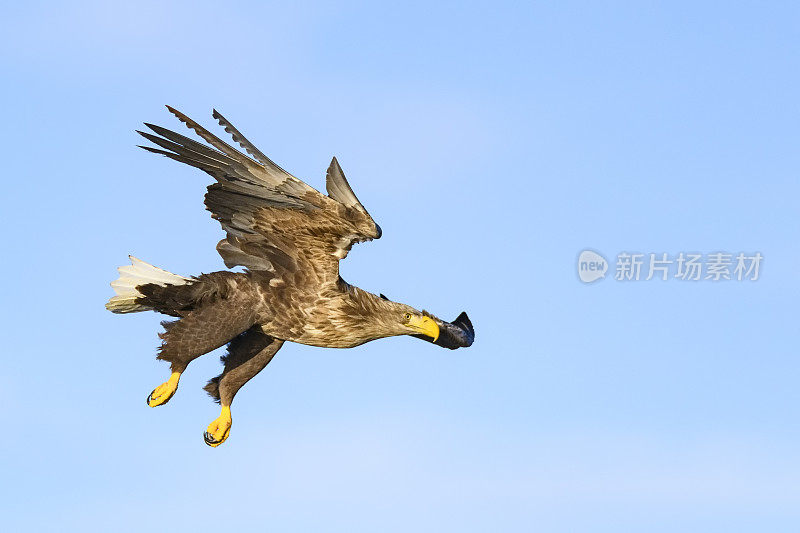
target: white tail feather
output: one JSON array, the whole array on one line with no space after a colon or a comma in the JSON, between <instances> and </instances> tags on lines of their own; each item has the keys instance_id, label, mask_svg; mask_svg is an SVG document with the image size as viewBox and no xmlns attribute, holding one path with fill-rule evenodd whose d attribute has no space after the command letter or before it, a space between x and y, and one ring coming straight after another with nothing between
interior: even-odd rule
<instances>
[{"instance_id":1,"label":"white tail feather","mask_svg":"<svg viewBox=\"0 0 800 533\"><path fill-rule=\"evenodd\" d=\"M120 278L110 283L116 294L107 302L106 308L115 313L127 313L145 311L153 308L139 304L136 300L144 295L137 291L136 287L146 284L153 283L163 286L170 285L182 285L188 283L192 279L174 274L154 266L132 256L128 256L132 264L119 267Z\"/></svg>"}]
</instances>

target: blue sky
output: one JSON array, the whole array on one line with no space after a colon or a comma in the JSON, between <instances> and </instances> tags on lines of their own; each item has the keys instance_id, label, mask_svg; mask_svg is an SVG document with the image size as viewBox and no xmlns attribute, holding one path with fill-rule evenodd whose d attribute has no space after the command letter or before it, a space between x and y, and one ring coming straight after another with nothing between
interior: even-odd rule
<instances>
[{"instance_id":1,"label":"blue sky","mask_svg":"<svg viewBox=\"0 0 800 533\"><path fill-rule=\"evenodd\" d=\"M800 9L793 3L402 3L168 3L143 1L129 4L25 2L5 7L1 44L4 163L3 346L0 514L8 531L114 531L228 529L243 531L531 531L554 532L795 531L800 515L800 451L797 333L800 134L798 123ZM340 269L348 281L450 319L467 309L478 334L473 348L452 352L409 338L393 338L342 351L287 345L234 401L231 437L221 448L207 448L201 433L219 411L200 387L220 370L216 353L193 362L169 405L150 410L144 398L168 371L155 357L159 316L115 316L104 310L110 283L128 253L185 276L224 268L213 247L223 233L201 205L208 176L134 148L142 121L181 129L162 106L171 104L210 127L214 106L275 161L319 189L331 156L337 156L359 198L385 231L381 240L356 247ZM577 279L575 258L586 247L613 258L620 252L760 252L765 259L757 282L601 281L587 286Z\"/></svg>"}]
</instances>

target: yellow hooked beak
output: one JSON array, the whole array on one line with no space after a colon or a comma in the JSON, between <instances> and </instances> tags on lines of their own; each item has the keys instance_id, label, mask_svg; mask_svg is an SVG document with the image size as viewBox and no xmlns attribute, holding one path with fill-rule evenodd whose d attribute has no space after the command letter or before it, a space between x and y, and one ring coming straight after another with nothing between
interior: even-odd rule
<instances>
[{"instance_id":1,"label":"yellow hooked beak","mask_svg":"<svg viewBox=\"0 0 800 533\"><path fill-rule=\"evenodd\" d=\"M433 319L427 316L418 317L416 316L412 316L407 325L419 333L432 337L434 343L438 339L440 332L439 327Z\"/></svg>"}]
</instances>

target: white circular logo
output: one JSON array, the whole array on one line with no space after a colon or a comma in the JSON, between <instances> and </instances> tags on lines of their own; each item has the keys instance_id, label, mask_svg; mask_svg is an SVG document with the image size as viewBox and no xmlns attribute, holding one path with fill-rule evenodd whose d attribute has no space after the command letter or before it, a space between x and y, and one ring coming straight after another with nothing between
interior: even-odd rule
<instances>
[{"instance_id":1,"label":"white circular logo","mask_svg":"<svg viewBox=\"0 0 800 533\"><path fill-rule=\"evenodd\" d=\"M604 278L608 268L608 262L602 255L590 250L585 250L580 253L577 266L578 270L578 275L581 281L585 283L590 283L598 280Z\"/></svg>"}]
</instances>

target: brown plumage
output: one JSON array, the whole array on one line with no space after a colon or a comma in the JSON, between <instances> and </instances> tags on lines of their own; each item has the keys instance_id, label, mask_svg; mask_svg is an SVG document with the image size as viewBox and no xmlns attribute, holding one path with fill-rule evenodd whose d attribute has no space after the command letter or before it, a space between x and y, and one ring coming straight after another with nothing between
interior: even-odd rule
<instances>
[{"instance_id":1,"label":"brown plumage","mask_svg":"<svg viewBox=\"0 0 800 533\"><path fill-rule=\"evenodd\" d=\"M211 146L158 126L146 124L154 133L138 132L160 148L141 147L203 170L217 181L208 187L204 204L228 235L216 246L227 267L243 266L244 273L223 271L187 278L164 271L133 257L131 266L120 267L121 277L111 284L118 294L107 303L108 310L119 313L152 310L178 318L166 323L158 358L171 362L172 376L148 396L149 406L163 405L174 395L181 374L192 360L228 343L223 373L209 382L205 390L222 404L222 415L207 428L206 443L215 447L227 438L230 427L230 404L239 388L267 365L285 340L320 347L347 348L392 335L412 335L451 349L472 345L475 330L464 312L451 324L428 313L348 285L339 275L338 265L354 244L381 237L381 230L352 191L335 157L326 175L327 197L288 173L265 156L215 110L212 115L252 157L238 151L169 105L168 109Z\"/></svg>"}]
</instances>

